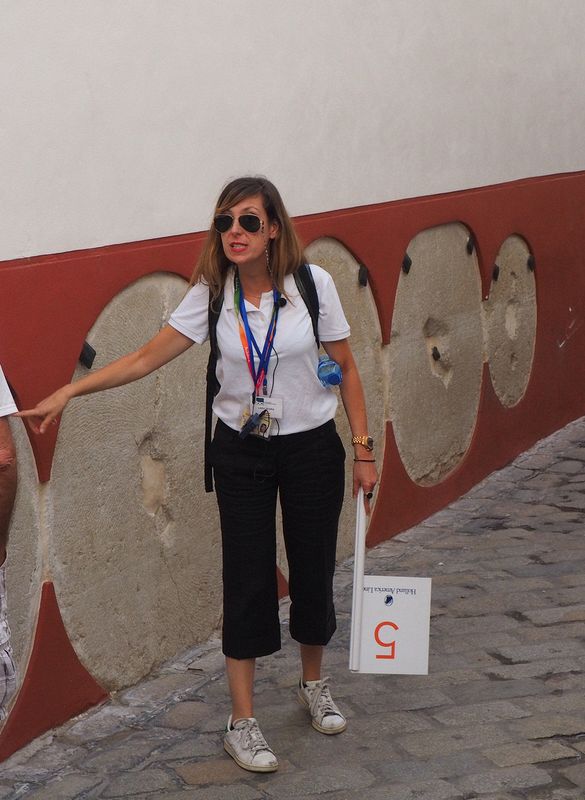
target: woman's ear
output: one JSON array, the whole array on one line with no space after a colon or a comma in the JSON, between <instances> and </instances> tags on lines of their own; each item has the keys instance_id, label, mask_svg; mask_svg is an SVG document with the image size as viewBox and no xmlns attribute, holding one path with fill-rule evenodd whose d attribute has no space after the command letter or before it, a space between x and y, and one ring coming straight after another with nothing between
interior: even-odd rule
<instances>
[{"instance_id":1,"label":"woman's ear","mask_svg":"<svg viewBox=\"0 0 585 800\"><path fill-rule=\"evenodd\" d=\"M269 223L268 236L271 239L276 239L280 232L280 228L279 224L276 220Z\"/></svg>"}]
</instances>

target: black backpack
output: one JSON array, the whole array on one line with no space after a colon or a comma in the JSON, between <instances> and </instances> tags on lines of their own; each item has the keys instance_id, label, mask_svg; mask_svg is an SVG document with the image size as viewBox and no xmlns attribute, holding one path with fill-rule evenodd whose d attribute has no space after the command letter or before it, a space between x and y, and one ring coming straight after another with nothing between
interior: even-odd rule
<instances>
[{"instance_id":1,"label":"black backpack","mask_svg":"<svg viewBox=\"0 0 585 800\"><path fill-rule=\"evenodd\" d=\"M210 352L206 375L206 409L204 450L205 468L205 492L213 492L213 474L211 465L208 457L211 440L212 418L212 403L220 387L216 374L216 367L218 355L217 332L216 333L217 324L223 303L223 292L215 302L209 301L208 313ZM317 347L319 347L318 327L319 301L312 273L308 264L302 264L293 275L297 287L301 296L307 307L311 320Z\"/></svg>"}]
</instances>

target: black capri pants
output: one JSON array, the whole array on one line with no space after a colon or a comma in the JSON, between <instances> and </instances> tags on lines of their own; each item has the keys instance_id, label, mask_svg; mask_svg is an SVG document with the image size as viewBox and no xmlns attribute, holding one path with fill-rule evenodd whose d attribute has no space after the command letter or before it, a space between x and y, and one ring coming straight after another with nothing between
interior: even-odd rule
<instances>
[{"instance_id":1,"label":"black capri pants","mask_svg":"<svg viewBox=\"0 0 585 800\"><path fill-rule=\"evenodd\" d=\"M336 629L333 589L338 522L343 500L345 451L332 420L314 430L264 439L250 435L244 439L222 422L218 421L210 451L221 523L223 560L223 651L226 656L238 659L259 657L279 650L281 645L276 572L276 497L280 495L284 538L289 569L290 633L301 644L326 645Z\"/></svg>"}]
</instances>

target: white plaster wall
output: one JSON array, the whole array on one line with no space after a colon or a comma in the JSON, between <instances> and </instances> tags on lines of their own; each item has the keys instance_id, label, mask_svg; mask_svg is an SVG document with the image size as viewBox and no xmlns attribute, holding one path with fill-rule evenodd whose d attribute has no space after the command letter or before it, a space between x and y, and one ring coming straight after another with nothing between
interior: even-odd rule
<instances>
[{"instance_id":1,"label":"white plaster wall","mask_svg":"<svg viewBox=\"0 0 585 800\"><path fill-rule=\"evenodd\" d=\"M265 0L117 0L0 0L0 208L0 260L203 230L219 188L227 178L247 172L264 172L277 183L294 215L478 186L529 176L579 170L585 166L585 108L580 82L585 70L585 4L580 0L481 0L329 0L276 3Z\"/></svg>"}]
</instances>

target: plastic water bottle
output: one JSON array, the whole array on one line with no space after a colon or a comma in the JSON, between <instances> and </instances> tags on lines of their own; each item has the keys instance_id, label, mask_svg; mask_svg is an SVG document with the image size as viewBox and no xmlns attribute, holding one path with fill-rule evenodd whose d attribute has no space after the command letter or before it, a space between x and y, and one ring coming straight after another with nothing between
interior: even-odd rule
<instances>
[{"instance_id":1,"label":"plastic water bottle","mask_svg":"<svg viewBox=\"0 0 585 800\"><path fill-rule=\"evenodd\" d=\"M342 379L342 372L339 364L330 358L327 354L324 354L319 357L319 362L317 371L318 377L323 387L328 388L341 384Z\"/></svg>"}]
</instances>

